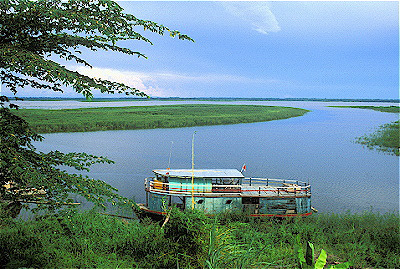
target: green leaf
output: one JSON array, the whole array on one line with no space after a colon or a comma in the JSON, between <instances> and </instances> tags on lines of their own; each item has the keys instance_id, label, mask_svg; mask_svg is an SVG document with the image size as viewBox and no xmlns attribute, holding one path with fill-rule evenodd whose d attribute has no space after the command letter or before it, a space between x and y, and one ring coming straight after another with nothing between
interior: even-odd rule
<instances>
[{"instance_id":1,"label":"green leaf","mask_svg":"<svg viewBox=\"0 0 400 269\"><path fill-rule=\"evenodd\" d=\"M310 242L308 242L306 250L306 258L305 256L306 263L307 265L312 266L314 262L314 247L312 243Z\"/></svg>"},{"instance_id":2,"label":"green leaf","mask_svg":"<svg viewBox=\"0 0 400 269\"><path fill-rule=\"evenodd\" d=\"M304 254L303 250L301 246L300 240L300 236L299 233L296 237L296 243L295 247L297 250L297 258L299 263L299 267L301 268L305 268L306 264L306 259L304 258Z\"/></svg>"},{"instance_id":3,"label":"green leaf","mask_svg":"<svg viewBox=\"0 0 400 269\"><path fill-rule=\"evenodd\" d=\"M326 263L327 255L325 251L325 250L322 249L320 254L315 264L314 268L317 269L323 269Z\"/></svg>"}]
</instances>

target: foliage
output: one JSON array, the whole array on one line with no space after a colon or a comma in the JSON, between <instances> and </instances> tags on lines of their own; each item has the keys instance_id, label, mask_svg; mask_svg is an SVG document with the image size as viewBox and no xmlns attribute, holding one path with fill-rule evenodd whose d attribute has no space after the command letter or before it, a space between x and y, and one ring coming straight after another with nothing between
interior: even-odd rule
<instances>
[{"instance_id":1,"label":"foliage","mask_svg":"<svg viewBox=\"0 0 400 269\"><path fill-rule=\"evenodd\" d=\"M194 210L183 212L174 207L172 209L169 221L165 224L164 229L165 237L173 244L175 251L177 260L180 260L179 264L190 264L195 267L199 267L199 264L204 264L204 259L206 251L206 245L208 232L207 232L210 227L209 219L201 212Z\"/></svg>"},{"instance_id":2,"label":"foliage","mask_svg":"<svg viewBox=\"0 0 400 269\"><path fill-rule=\"evenodd\" d=\"M400 134L399 121L391 123L382 125L376 131L371 134L365 135L358 138L356 142L366 146L370 149L376 149L380 151L387 152L399 156L400 142Z\"/></svg>"},{"instance_id":3,"label":"foliage","mask_svg":"<svg viewBox=\"0 0 400 269\"><path fill-rule=\"evenodd\" d=\"M251 243L239 243L232 239L232 233L236 228L234 227L227 230L220 224L218 226L216 221L209 232L209 240L207 257L205 265L210 269L219 268L251 268L259 266L264 267L274 265L276 264L262 262L258 261L259 252L255 251ZM218 218L215 219L217 222Z\"/></svg>"},{"instance_id":4,"label":"foliage","mask_svg":"<svg viewBox=\"0 0 400 269\"><path fill-rule=\"evenodd\" d=\"M0 4L0 81L16 94L19 88L28 86L39 89L50 89L54 91L62 91L61 85L70 86L78 92L89 98L93 96L92 90L97 89L104 93L122 93L145 96L145 94L133 88L120 83L89 77L68 69L64 66L52 60L53 56L57 56L66 61L71 61L91 67L89 63L80 57L81 49L87 49L92 51L103 50L109 50L139 57L146 57L142 53L134 51L129 48L119 46L116 42L127 40L138 40L152 44L151 41L138 32L139 29L146 30L162 35L167 31L171 36L193 41L190 37L151 21L141 20L130 14L126 14L117 3L110 0L99 0L95 1L85 0L72 0L68 1L56 0L40 0L36 1L24 0L2 0Z\"/></svg>"},{"instance_id":5,"label":"foliage","mask_svg":"<svg viewBox=\"0 0 400 269\"><path fill-rule=\"evenodd\" d=\"M315 262L314 259L314 246L311 242L307 242L306 254L305 257L301 246L300 239L300 235L297 235L296 239L297 243L296 245L298 261L299 261L299 267L302 269L310 268L311 269L323 269L325 266L327 262L327 254L325 250L321 248L321 252L319 256ZM329 269L350 268L351 264L352 263L347 262L343 263L329 266Z\"/></svg>"},{"instance_id":6,"label":"foliage","mask_svg":"<svg viewBox=\"0 0 400 269\"><path fill-rule=\"evenodd\" d=\"M168 251L168 242L164 237L159 225L155 224L142 225L135 221L131 222L105 216L92 212L61 216L53 216L42 218L36 221L6 220L1 221L2 228L0 232L0 267L19 268L19 267L40 268L91 268L95 267L112 268L120 267L125 268L130 268L138 266L147 268L151 267L166 268L175 263L175 259L169 260L169 265L167 259L158 258Z\"/></svg>"},{"instance_id":7,"label":"foliage","mask_svg":"<svg viewBox=\"0 0 400 269\"><path fill-rule=\"evenodd\" d=\"M0 267L17 268L22 267L45 268L76 268L80 267L127 268L264 268L300 268L298 264L298 251L295 251L296 241L305 242L313 242L318 248L315 252L320 253L322 248L326 250L326 267L340 268L351 262L354 268L397 268L400 261L399 214L380 215L371 213L357 214L318 214L306 218L284 219L262 219L245 222L234 221L221 223L222 217L218 216L217 221L211 218L207 218L200 212L179 212L174 210L164 229L159 223L154 223L147 219L141 222L109 217L93 212L89 212L48 216L35 220L0 219Z\"/></svg>"},{"instance_id":8,"label":"foliage","mask_svg":"<svg viewBox=\"0 0 400 269\"><path fill-rule=\"evenodd\" d=\"M382 268L395 268L400 261L399 213L381 215L370 211L360 214L352 214L348 213L338 214L323 214L319 213L305 218L294 218L284 219L268 218L243 221L243 217L241 222L221 219L219 223L227 230L231 230L230 237L231 244L244 244L251 247L252 251L259 254L251 261L278 267L298 268L298 253L295 249L297 235L300 235L301 242L312 242L327 251L327 262L328 266L346 262L351 262L355 268L367 268L371 267Z\"/></svg>"},{"instance_id":9,"label":"foliage","mask_svg":"<svg viewBox=\"0 0 400 269\"><path fill-rule=\"evenodd\" d=\"M124 93L128 95L146 96L144 93L120 83L85 76L62 65L54 60L58 56L60 61L72 61L90 67L92 66L80 56L81 49L94 51L101 50L112 51L140 57L146 57L141 53L118 45L118 41L137 40L153 44L135 29L146 30L162 35L167 32L173 37L193 41L190 37L153 22L139 19L130 14L125 14L118 4L110 0L68 0L40 0L36 1L24 0L1 0L0 5L0 81L16 95L19 88L27 87L57 91L62 91L62 86L70 87L87 98L93 97L92 90L96 89L103 93ZM4 214L17 215L22 203L33 202L38 205L35 209L45 208L54 209L73 201L68 197L72 193L78 194L97 205L104 206L107 201L111 203L132 204L131 202L115 193L116 190L106 183L80 175L68 173L59 166L68 166L81 171L96 163L112 163L106 158L83 153L63 153L56 151L45 153L35 151L31 141L41 141L43 138L30 129L26 121L12 113L9 108L16 108L13 104L6 105L8 98L1 95L0 100L1 125L0 138L1 143L0 158L0 201L7 203L0 206Z\"/></svg>"},{"instance_id":10,"label":"foliage","mask_svg":"<svg viewBox=\"0 0 400 269\"><path fill-rule=\"evenodd\" d=\"M242 123L265 121L283 119L304 115L308 111L303 109L284 107L279 107L239 105L176 105L154 106L115 107L109 108L90 108L74 109L52 110L28 109L21 109L15 113L27 121L39 133L58 132L95 131L104 130L137 129L185 127L191 126L210 125Z\"/></svg>"},{"instance_id":11,"label":"foliage","mask_svg":"<svg viewBox=\"0 0 400 269\"><path fill-rule=\"evenodd\" d=\"M0 135L1 139L0 148L0 198L4 201L11 201L15 203L28 203L33 202L38 205L34 210L40 209L44 207L51 209L58 208L67 203L72 203L73 201L70 197L71 193L77 194L92 202L96 205L104 207L106 202L122 204L133 204L129 200L116 194L116 189L107 184L102 181L93 179L77 174L69 174L60 167L71 167L81 171L88 171L90 166L96 163L113 163L106 158L94 156L84 153L70 153L66 154L58 151L52 151L47 153L37 152L32 143L34 141L41 141L43 137L33 132L25 121L11 113L10 109L4 107L0 109ZM5 184L9 184L7 189Z\"/></svg>"}]
</instances>

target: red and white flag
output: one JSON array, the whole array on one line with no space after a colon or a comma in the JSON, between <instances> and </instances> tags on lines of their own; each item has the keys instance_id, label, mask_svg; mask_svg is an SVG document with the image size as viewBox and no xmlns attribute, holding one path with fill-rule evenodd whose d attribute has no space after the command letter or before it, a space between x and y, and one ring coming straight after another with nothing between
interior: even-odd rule
<instances>
[{"instance_id":1,"label":"red and white flag","mask_svg":"<svg viewBox=\"0 0 400 269\"><path fill-rule=\"evenodd\" d=\"M246 167L245 163L242 167L241 172L242 172L246 171Z\"/></svg>"}]
</instances>

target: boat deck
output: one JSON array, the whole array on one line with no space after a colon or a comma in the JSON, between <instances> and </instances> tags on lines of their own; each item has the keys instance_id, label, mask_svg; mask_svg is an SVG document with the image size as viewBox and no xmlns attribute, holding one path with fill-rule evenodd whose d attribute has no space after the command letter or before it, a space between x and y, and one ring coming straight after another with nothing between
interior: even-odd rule
<instances>
[{"instance_id":1,"label":"boat deck","mask_svg":"<svg viewBox=\"0 0 400 269\"><path fill-rule=\"evenodd\" d=\"M230 185L214 184L207 189L204 188L204 185L186 183L181 185L157 182L152 179L154 178L147 178L145 182L146 190L153 193L175 196L188 196L192 195L196 196L219 197L290 197L311 196L311 187L307 183L299 181L293 180L267 179L261 178L244 179L241 185Z\"/></svg>"}]
</instances>

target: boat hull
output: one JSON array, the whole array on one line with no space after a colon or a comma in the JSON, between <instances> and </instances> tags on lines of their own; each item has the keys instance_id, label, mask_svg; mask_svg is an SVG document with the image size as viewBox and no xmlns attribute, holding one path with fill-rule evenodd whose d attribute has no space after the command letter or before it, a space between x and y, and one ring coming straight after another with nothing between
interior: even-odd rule
<instances>
[{"instance_id":1,"label":"boat hull","mask_svg":"<svg viewBox=\"0 0 400 269\"><path fill-rule=\"evenodd\" d=\"M145 207L144 205L140 205L140 212L138 215L139 218L142 219L146 217L149 217L155 220L161 220L166 216L166 212L163 212L151 210ZM244 214L245 216L257 218L269 218L273 217L277 218L298 217L302 217L309 216L313 214L313 211L305 213L299 214L294 213L290 214ZM216 215L214 214L206 214L206 215L211 217Z\"/></svg>"}]
</instances>

